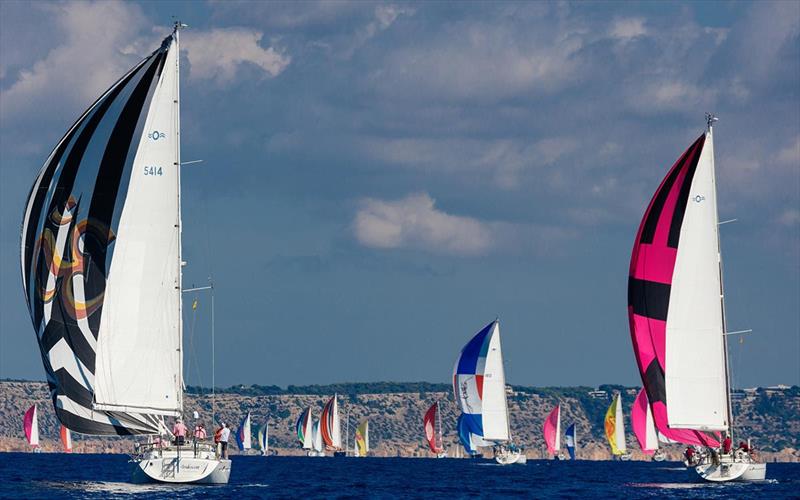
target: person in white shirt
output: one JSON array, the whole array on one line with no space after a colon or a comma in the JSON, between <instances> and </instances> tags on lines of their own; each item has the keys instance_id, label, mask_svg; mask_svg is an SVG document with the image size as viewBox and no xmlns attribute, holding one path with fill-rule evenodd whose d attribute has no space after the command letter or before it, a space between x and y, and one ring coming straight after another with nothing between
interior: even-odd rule
<instances>
[{"instance_id":1,"label":"person in white shirt","mask_svg":"<svg viewBox=\"0 0 800 500\"><path fill-rule=\"evenodd\" d=\"M228 442L230 435L230 430L225 422L223 422L221 431L220 436L220 442L222 450L222 456L224 459L228 459L228 454L227 450Z\"/></svg>"}]
</instances>

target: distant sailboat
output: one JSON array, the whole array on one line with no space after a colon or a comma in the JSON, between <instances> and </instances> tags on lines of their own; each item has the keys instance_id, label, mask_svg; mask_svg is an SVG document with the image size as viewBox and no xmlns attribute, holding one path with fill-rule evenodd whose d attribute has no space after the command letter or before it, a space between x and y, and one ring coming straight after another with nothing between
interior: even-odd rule
<instances>
[{"instance_id":1,"label":"distant sailboat","mask_svg":"<svg viewBox=\"0 0 800 500\"><path fill-rule=\"evenodd\" d=\"M320 432L325 445L325 449L334 452L342 450L341 433L341 426L338 405L338 395L335 394L326 404L323 409L320 419Z\"/></svg>"},{"instance_id":2,"label":"distant sailboat","mask_svg":"<svg viewBox=\"0 0 800 500\"><path fill-rule=\"evenodd\" d=\"M24 415L23 423L23 427L27 442L32 448L34 452L39 452L39 436L38 413L37 405L35 404L29 408Z\"/></svg>"},{"instance_id":3,"label":"distant sailboat","mask_svg":"<svg viewBox=\"0 0 800 500\"><path fill-rule=\"evenodd\" d=\"M423 419L423 424L426 440L431 451L439 458L445 458L447 455L443 448L441 417L439 406L439 401L435 401L426 412Z\"/></svg>"},{"instance_id":4,"label":"distant sailboat","mask_svg":"<svg viewBox=\"0 0 800 500\"><path fill-rule=\"evenodd\" d=\"M61 425L60 430L60 435L62 443L63 451L66 453L72 453L73 450L73 446L71 432L67 427Z\"/></svg>"},{"instance_id":5,"label":"distant sailboat","mask_svg":"<svg viewBox=\"0 0 800 500\"><path fill-rule=\"evenodd\" d=\"M296 429L297 437L302 446L303 449L311 451L313 448L313 421L311 413L311 408L309 407L300 414L296 424Z\"/></svg>"},{"instance_id":6,"label":"distant sailboat","mask_svg":"<svg viewBox=\"0 0 800 500\"><path fill-rule=\"evenodd\" d=\"M262 456L268 456L269 448L269 444L268 423L265 424L257 429L257 447L260 451Z\"/></svg>"},{"instance_id":7,"label":"distant sailboat","mask_svg":"<svg viewBox=\"0 0 800 500\"><path fill-rule=\"evenodd\" d=\"M659 437L654 424L650 407L647 397L646 392L643 387L638 393L631 410L631 423L633 432L636 437L642 452L646 455L652 455L655 461L661 461L665 458L659 447Z\"/></svg>"},{"instance_id":8,"label":"distant sailboat","mask_svg":"<svg viewBox=\"0 0 800 500\"><path fill-rule=\"evenodd\" d=\"M71 430L90 435L170 435L164 417L182 417L184 400L182 298L181 191L179 40L182 24L175 23L173 32L165 38L158 49L140 61L107 90L73 124L52 151L35 180L26 203L21 242L22 285L43 359L57 419ZM134 480L176 483L228 483L231 461L218 458L212 444L180 449L137 442L134 459Z\"/></svg>"},{"instance_id":9,"label":"distant sailboat","mask_svg":"<svg viewBox=\"0 0 800 500\"><path fill-rule=\"evenodd\" d=\"M309 456L324 457L325 453L323 447L323 436L321 428L321 421L319 420L314 421L311 434L312 438L312 451L309 452Z\"/></svg>"},{"instance_id":10,"label":"distant sailboat","mask_svg":"<svg viewBox=\"0 0 800 500\"><path fill-rule=\"evenodd\" d=\"M560 452L560 425L561 421L560 416L560 403L549 414L543 425L543 434L547 449L548 454L557 459L561 459Z\"/></svg>"},{"instance_id":11,"label":"distant sailboat","mask_svg":"<svg viewBox=\"0 0 800 500\"><path fill-rule=\"evenodd\" d=\"M727 354L725 310L719 230L712 126L716 118L707 114L707 130L684 153L671 168L652 198L639 227L631 256L628 290L628 309L632 340L637 363L650 404L656 428L668 439L711 448L707 453L702 453L698 463L690 464L703 479L711 481L764 480L767 464L756 462L749 452L719 449L719 442L705 433L721 433L732 443L733 416L731 408Z\"/></svg>"},{"instance_id":12,"label":"distant sailboat","mask_svg":"<svg viewBox=\"0 0 800 500\"><path fill-rule=\"evenodd\" d=\"M369 424L368 420L365 420L356 428L354 442L354 455L357 457L366 457L369 451Z\"/></svg>"},{"instance_id":13,"label":"distant sailboat","mask_svg":"<svg viewBox=\"0 0 800 500\"><path fill-rule=\"evenodd\" d=\"M606 436L610 446L613 455L624 461L630 460L630 454L627 452L624 421L621 397L619 393L617 393L607 411L605 416L604 425Z\"/></svg>"},{"instance_id":14,"label":"distant sailboat","mask_svg":"<svg viewBox=\"0 0 800 500\"><path fill-rule=\"evenodd\" d=\"M238 447L242 451L246 451L252 448L251 419L251 414L249 411L243 419L235 435Z\"/></svg>"},{"instance_id":15,"label":"distant sailboat","mask_svg":"<svg viewBox=\"0 0 800 500\"><path fill-rule=\"evenodd\" d=\"M502 465L513 464L525 464L526 457L522 450L513 444L510 431L503 360L500 338L499 321L495 320L479 331L463 348L454 368L453 378L454 392L465 422L471 433L481 437L486 441L492 443L496 461Z\"/></svg>"},{"instance_id":16,"label":"distant sailboat","mask_svg":"<svg viewBox=\"0 0 800 500\"><path fill-rule=\"evenodd\" d=\"M577 439L576 428L576 424L574 423L567 428L565 435L565 446L569 454L571 460L575 460L576 458Z\"/></svg>"}]
</instances>

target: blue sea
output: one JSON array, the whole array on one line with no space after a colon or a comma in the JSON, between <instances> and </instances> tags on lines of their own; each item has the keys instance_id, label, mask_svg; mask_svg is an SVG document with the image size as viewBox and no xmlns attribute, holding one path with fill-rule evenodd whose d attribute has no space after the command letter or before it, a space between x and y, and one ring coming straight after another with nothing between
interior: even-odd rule
<instances>
[{"instance_id":1,"label":"blue sea","mask_svg":"<svg viewBox=\"0 0 800 500\"><path fill-rule=\"evenodd\" d=\"M488 497L565 498L787 498L800 496L800 464L768 464L767 481L761 483L734 483L721 485L695 482L681 463L569 461L529 461L527 465L500 466L487 462L451 459L260 457L233 457L231 480L227 486L195 486L137 485L129 483L131 465L125 455L0 453L0 497L19 499L50 498L78 498L105 499L143 497L152 498L226 498L237 499L260 498L465 498Z\"/></svg>"}]
</instances>

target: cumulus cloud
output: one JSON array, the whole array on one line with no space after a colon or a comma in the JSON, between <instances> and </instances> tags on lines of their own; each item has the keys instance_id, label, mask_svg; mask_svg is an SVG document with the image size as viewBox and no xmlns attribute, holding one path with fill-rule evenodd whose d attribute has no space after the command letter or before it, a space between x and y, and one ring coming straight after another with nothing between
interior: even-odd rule
<instances>
[{"instance_id":1,"label":"cumulus cloud","mask_svg":"<svg viewBox=\"0 0 800 500\"><path fill-rule=\"evenodd\" d=\"M120 2L99 2L71 2L40 5L43 16L55 19L59 30L63 32L63 38L41 59L20 71L17 78L3 93L2 113L7 116L16 115L34 106L41 106L43 102L52 102L57 97L61 106L88 104L140 59L123 51L139 34L146 21L138 5ZM19 46L17 50L25 50L24 46Z\"/></svg>"},{"instance_id":2,"label":"cumulus cloud","mask_svg":"<svg viewBox=\"0 0 800 500\"><path fill-rule=\"evenodd\" d=\"M245 64L250 64L260 69L263 75L274 77L284 71L291 61L291 57L279 49L272 47L263 48L261 44L264 33L248 28L222 28L205 31L187 31L185 35L186 42L183 46L187 52L191 68L189 73L192 78L211 80L219 84L225 84L234 80L240 67Z\"/></svg>"},{"instance_id":3,"label":"cumulus cloud","mask_svg":"<svg viewBox=\"0 0 800 500\"><path fill-rule=\"evenodd\" d=\"M407 248L421 250L433 253L460 256L479 256L494 252L547 254L562 246L564 242L577 236L570 229L534 224L522 224L499 221L484 221L471 217L450 214L437 208L435 200L426 193L416 193L397 200L363 199L353 221L352 227L356 239L364 246L380 249L396 249Z\"/></svg>"},{"instance_id":4,"label":"cumulus cloud","mask_svg":"<svg viewBox=\"0 0 800 500\"><path fill-rule=\"evenodd\" d=\"M436 208L434 200L426 193L411 194L401 200L387 201L370 198L363 200L353 222L354 233L358 241L368 247L388 249L393 248L417 248L439 253L458 255L479 255L487 253L492 247L491 230L484 224L473 218L448 214Z\"/></svg>"},{"instance_id":5,"label":"cumulus cloud","mask_svg":"<svg viewBox=\"0 0 800 500\"><path fill-rule=\"evenodd\" d=\"M614 20L609 30L609 35L613 38L619 39L625 41L647 34L647 30L645 27L645 22L644 18L638 17L634 17L630 18L622 18Z\"/></svg>"}]
</instances>

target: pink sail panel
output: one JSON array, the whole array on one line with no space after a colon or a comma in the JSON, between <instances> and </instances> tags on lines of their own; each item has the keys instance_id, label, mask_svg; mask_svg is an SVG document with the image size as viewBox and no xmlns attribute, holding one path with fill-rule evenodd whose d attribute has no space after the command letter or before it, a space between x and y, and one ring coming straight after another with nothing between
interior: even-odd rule
<instances>
[{"instance_id":1,"label":"pink sail panel","mask_svg":"<svg viewBox=\"0 0 800 500\"><path fill-rule=\"evenodd\" d=\"M657 444L657 438L655 435L655 430L650 431L649 426L652 425L652 415L648 423L648 414L650 411L649 404L645 390L642 388L639 392L634 402L631 412L631 420L633 432L636 437L642 452L648 455L654 454Z\"/></svg>"},{"instance_id":2,"label":"pink sail panel","mask_svg":"<svg viewBox=\"0 0 800 500\"><path fill-rule=\"evenodd\" d=\"M27 442L33 447L35 448L39 446L39 438L38 429L37 410L36 405L33 405L28 409L24 415L23 426Z\"/></svg>"},{"instance_id":3,"label":"pink sail panel","mask_svg":"<svg viewBox=\"0 0 800 500\"><path fill-rule=\"evenodd\" d=\"M689 192L700 155L705 142L703 133L684 153L672 167L653 196L638 229L631 257L628 287L628 312L632 343L643 384L651 405L652 413L656 427L665 437L682 443L700 445L713 445L716 440L696 431L673 429L668 426L665 385L665 373L668 368L665 358L666 340L666 324L672 280L680 235Z\"/></svg>"},{"instance_id":4,"label":"pink sail panel","mask_svg":"<svg viewBox=\"0 0 800 500\"><path fill-rule=\"evenodd\" d=\"M543 427L543 433L547 448L549 454L553 455L557 454L560 448L559 436L560 426L560 405L557 405L551 412L545 421Z\"/></svg>"},{"instance_id":5,"label":"pink sail panel","mask_svg":"<svg viewBox=\"0 0 800 500\"><path fill-rule=\"evenodd\" d=\"M432 452L437 454L442 452L442 448L437 443L437 439L435 426L438 408L438 403L434 403L427 411L424 416L423 421L426 440Z\"/></svg>"}]
</instances>

